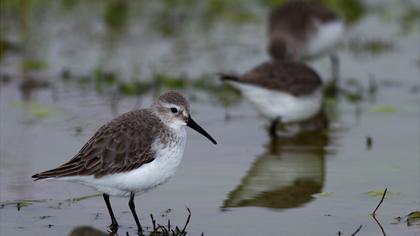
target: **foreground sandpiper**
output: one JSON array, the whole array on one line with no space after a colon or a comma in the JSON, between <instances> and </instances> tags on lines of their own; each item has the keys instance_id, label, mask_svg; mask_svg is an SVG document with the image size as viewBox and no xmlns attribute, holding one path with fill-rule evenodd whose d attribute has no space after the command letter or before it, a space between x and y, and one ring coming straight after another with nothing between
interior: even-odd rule
<instances>
[{"instance_id":1,"label":"foreground sandpiper","mask_svg":"<svg viewBox=\"0 0 420 236\"><path fill-rule=\"evenodd\" d=\"M316 72L309 67L302 63L297 62L276 61L272 62L266 62L258 66L241 76L221 74L222 79L241 91L241 92L256 108L265 117L272 120L270 131L271 136L276 136L277 124L280 122L284 124L296 123L308 120L315 116L321 109L323 100L322 85L322 81Z\"/></svg>"},{"instance_id":2,"label":"foreground sandpiper","mask_svg":"<svg viewBox=\"0 0 420 236\"><path fill-rule=\"evenodd\" d=\"M269 17L268 34L268 52L274 60L300 60L318 56L326 53L330 53L332 64L334 78L338 78L338 57L334 54L334 50L344 33L344 23L336 13L322 4L317 2L311 1L292 0L287 2L283 5L272 10Z\"/></svg>"},{"instance_id":3,"label":"foreground sandpiper","mask_svg":"<svg viewBox=\"0 0 420 236\"><path fill-rule=\"evenodd\" d=\"M185 126L189 126L206 137L216 145L215 140L191 118L189 103L182 95L176 92L167 92L160 96L156 102L149 108L132 111L124 114L103 125L70 161L54 169L31 176L36 180L45 179L64 180L79 183L93 188L102 193L111 217L111 229L116 230L118 225L109 201L109 196L129 197L129 206L138 228L139 232L143 231L135 210L134 197L136 193L140 194L148 191L168 181L174 174L182 158L186 141L186 133Z\"/></svg>"}]
</instances>

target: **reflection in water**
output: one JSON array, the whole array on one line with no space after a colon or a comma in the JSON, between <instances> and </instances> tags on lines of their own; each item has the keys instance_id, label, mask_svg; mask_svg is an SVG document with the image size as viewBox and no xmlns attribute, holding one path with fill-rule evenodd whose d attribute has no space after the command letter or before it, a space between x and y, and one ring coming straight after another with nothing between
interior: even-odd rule
<instances>
[{"instance_id":1,"label":"reflection in water","mask_svg":"<svg viewBox=\"0 0 420 236\"><path fill-rule=\"evenodd\" d=\"M191 210L187 207L188 215L185 222L183 226L171 225L170 219L167 219L167 223L161 224L158 223L152 214L150 214L150 218L152 223L152 227L146 227L146 230L137 231L132 235L145 235L176 236L184 236L188 234L187 227L191 218ZM109 235L111 236L118 235L118 230L119 230L118 226L113 229L109 228L109 231L106 233L94 228L90 226L78 226L70 232L69 236L98 236ZM129 236L131 234L125 230L125 235ZM165 217L165 215L161 215L161 217Z\"/></svg>"},{"instance_id":2,"label":"reflection in water","mask_svg":"<svg viewBox=\"0 0 420 236\"><path fill-rule=\"evenodd\" d=\"M305 131L318 131L325 130L329 128L330 123L329 119L325 110L325 106L323 106L319 112L313 117L310 119L299 123L300 130Z\"/></svg>"},{"instance_id":3,"label":"reflection in water","mask_svg":"<svg viewBox=\"0 0 420 236\"><path fill-rule=\"evenodd\" d=\"M90 226L79 226L75 228L70 232L69 236L100 236L113 235L112 233L108 234L92 227Z\"/></svg>"},{"instance_id":4,"label":"reflection in water","mask_svg":"<svg viewBox=\"0 0 420 236\"><path fill-rule=\"evenodd\" d=\"M33 96L36 91L43 89L51 88L51 86L49 82L45 81L41 81L24 74L22 76L22 82L21 82L19 87L23 101L27 101L34 100Z\"/></svg>"},{"instance_id":5,"label":"reflection in water","mask_svg":"<svg viewBox=\"0 0 420 236\"><path fill-rule=\"evenodd\" d=\"M230 192L222 207L226 208L252 206L264 207L276 209L291 208L298 207L313 200L313 194L321 192L324 182L325 167L324 160L326 153L325 147L330 143L329 134L318 132L302 133L292 138L276 138L270 141L266 146L266 150L262 155L258 156L256 160L243 178L240 185Z\"/></svg>"}]
</instances>

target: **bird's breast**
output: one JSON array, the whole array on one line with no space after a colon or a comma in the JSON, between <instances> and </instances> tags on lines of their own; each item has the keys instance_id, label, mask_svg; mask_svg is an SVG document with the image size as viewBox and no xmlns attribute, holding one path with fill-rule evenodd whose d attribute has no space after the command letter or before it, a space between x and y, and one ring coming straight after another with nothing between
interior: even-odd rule
<instances>
[{"instance_id":1,"label":"bird's breast","mask_svg":"<svg viewBox=\"0 0 420 236\"><path fill-rule=\"evenodd\" d=\"M183 156L184 151L186 142L186 132L184 126L179 130L173 131L168 139L164 143L161 139L157 139L152 145L152 149L155 154L155 158L153 162L160 170L160 172L165 173L162 177L163 179L172 177L176 170Z\"/></svg>"}]
</instances>

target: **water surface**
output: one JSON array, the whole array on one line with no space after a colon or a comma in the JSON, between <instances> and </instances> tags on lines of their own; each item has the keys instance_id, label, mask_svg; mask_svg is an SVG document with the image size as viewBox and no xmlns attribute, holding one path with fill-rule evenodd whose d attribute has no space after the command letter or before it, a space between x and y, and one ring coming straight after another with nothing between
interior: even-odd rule
<instances>
[{"instance_id":1,"label":"water surface","mask_svg":"<svg viewBox=\"0 0 420 236\"><path fill-rule=\"evenodd\" d=\"M104 232L110 220L101 196L79 200L74 198L96 194L91 189L71 183L53 182L33 182L30 177L37 172L55 167L71 158L101 124L131 109L148 106L157 95L167 89L178 89L190 99L194 118L220 143L216 147L194 131L188 130L189 138L183 161L174 179L156 190L136 198L136 205L143 225L152 226L148 214L153 213L158 222L165 223L169 216L173 224L183 225L187 216L186 205L193 213L188 229L189 235L281 235L336 235L339 231L348 236L362 224L360 235L381 235L380 228L370 215L380 200L380 189L388 188L387 197L378 212L377 217L387 235L419 235L419 225L409 226L393 219L419 209L420 189L420 94L419 65L420 57L418 16L414 2L372 1L362 2L346 8L333 3L348 18L349 30L338 52L341 60L341 86L346 90L335 99L326 99L326 109L331 120L331 129L323 133L271 140L266 131L267 122L239 94L218 83L216 73L222 71L242 72L268 59L265 50L265 16L269 8L268 1L248 1L241 3L212 1L198 4L167 1L110 1L104 2L56 1L6 1L1 10L2 47L6 50L1 54L0 121L0 235L69 235L71 231L85 224ZM110 198L121 227L120 234L134 234L135 226L126 199ZM309 62L327 82L330 71L328 57ZM368 137L373 141L370 146L365 143Z\"/></svg>"}]
</instances>

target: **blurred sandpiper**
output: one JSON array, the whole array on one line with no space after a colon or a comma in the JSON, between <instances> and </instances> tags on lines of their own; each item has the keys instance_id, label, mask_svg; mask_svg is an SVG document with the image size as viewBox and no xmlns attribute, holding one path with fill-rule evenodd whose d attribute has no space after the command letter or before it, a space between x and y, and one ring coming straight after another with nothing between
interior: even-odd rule
<instances>
[{"instance_id":1,"label":"blurred sandpiper","mask_svg":"<svg viewBox=\"0 0 420 236\"><path fill-rule=\"evenodd\" d=\"M319 2L311 1L291 0L279 7L273 9L269 16L268 35L268 51L273 60L303 60L324 54L329 53L332 60L333 78L338 78L338 57L335 55L334 50L344 34L344 24L340 17L332 10L328 8Z\"/></svg>"},{"instance_id":2,"label":"blurred sandpiper","mask_svg":"<svg viewBox=\"0 0 420 236\"><path fill-rule=\"evenodd\" d=\"M226 74L222 74L221 78L239 90L256 108L264 117L272 120L270 128L270 134L275 137L278 123L287 124L302 122L311 119L321 111L323 99L322 86L322 81L316 72L309 67L302 63L286 61L275 61L273 62L266 62L254 68L248 72L240 76Z\"/></svg>"},{"instance_id":3,"label":"blurred sandpiper","mask_svg":"<svg viewBox=\"0 0 420 236\"><path fill-rule=\"evenodd\" d=\"M70 161L54 169L39 173L33 176L34 180L46 179L70 181L82 184L93 188L102 193L111 217L111 223L110 227L113 231L118 229L118 225L109 201L109 196L129 197L129 206L138 228L139 232L143 231L135 210L134 195L144 193L168 181L174 174L182 158L186 141L186 133L185 126L188 126L202 134L215 144L215 140L191 118L189 102L178 92L166 92L158 98L150 108L137 110L126 113L112 120L98 129L93 136Z\"/></svg>"}]
</instances>

